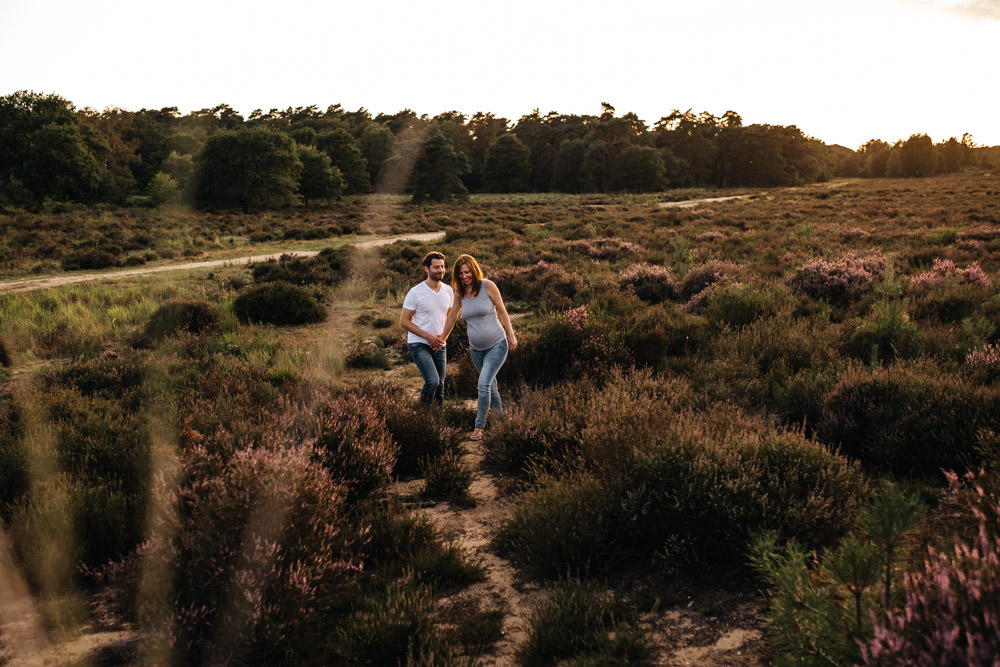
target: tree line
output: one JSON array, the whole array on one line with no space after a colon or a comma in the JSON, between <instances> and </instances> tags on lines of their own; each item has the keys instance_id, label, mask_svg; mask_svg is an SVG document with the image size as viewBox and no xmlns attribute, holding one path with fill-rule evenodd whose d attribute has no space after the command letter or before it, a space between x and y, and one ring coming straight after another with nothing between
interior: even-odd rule
<instances>
[{"instance_id":1,"label":"tree line","mask_svg":"<svg viewBox=\"0 0 1000 667\"><path fill-rule=\"evenodd\" d=\"M322 111L316 106L253 111L246 119L226 104L181 115L176 107L141 111L77 109L60 95L20 91L0 98L0 205L36 208L51 200L153 205L183 198L201 208L255 210L374 192L408 193L415 201L463 199L471 192L652 192L681 187L758 187L802 185L841 176L882 177L927 176L970 168L1000 166L1000 147L976 147L969 135L935 144L924 133L892 144L875 138L855 150L810 138L795 126L744 124L738 113L729 110L720 116L676 110L649 126L633 112L617 116L614 107L604 102L600 116L529 113L514 122L483 111L470 116L454 111L430 117L408 110L374 116L366 110L348 111L336 104Z\"/></svg>"}]
</instances>

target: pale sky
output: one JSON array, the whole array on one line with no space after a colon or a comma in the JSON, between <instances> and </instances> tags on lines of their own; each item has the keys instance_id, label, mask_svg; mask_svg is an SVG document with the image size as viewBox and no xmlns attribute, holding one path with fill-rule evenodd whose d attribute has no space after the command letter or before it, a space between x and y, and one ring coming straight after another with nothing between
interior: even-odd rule
<instances>
[{"instance_id":1,"label":"pale sky","mask_svg":"<svg viewBox=\"0 0 1000 667\"><path fill-rule=\"evenodd\" d=\"M602 101L612 103L618 115L631 111L651 125L674 109L721 114L732 108L748 123L795 125L811 137L856 148L872 137L892 141L925 132L936 142L968 132L978 145L1000 145L1000 0L693 0L570 0L328 0L0 0L0 96L23 90L59 94L77 107L138 109L177 106L182 113L226 103L245 116L258 109L340 104L347 110L393 113L405 108L431 116L445 111L490 112L513 121L537 108L543 113L600 114Z\"/></svg>"}]
</instances>

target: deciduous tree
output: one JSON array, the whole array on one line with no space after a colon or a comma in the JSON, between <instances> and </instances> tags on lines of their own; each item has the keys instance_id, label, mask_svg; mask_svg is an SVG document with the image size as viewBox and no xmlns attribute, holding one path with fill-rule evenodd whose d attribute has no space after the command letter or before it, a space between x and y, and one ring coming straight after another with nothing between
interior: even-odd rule
<instances>
[{"instance_id":1,"label":"deciduous tree","mask_svg":"<svg viewBox=\"0 0 1000 667\"><path fill-rule=\"evenodd\" d=\"M245 212L255 209L285 206L294 202L302 167L294 143L286 134L260 127L220 131L209 138L198 158L195 191L196 204L204 208L240 208Z\"/></svg>"}]
</instances>

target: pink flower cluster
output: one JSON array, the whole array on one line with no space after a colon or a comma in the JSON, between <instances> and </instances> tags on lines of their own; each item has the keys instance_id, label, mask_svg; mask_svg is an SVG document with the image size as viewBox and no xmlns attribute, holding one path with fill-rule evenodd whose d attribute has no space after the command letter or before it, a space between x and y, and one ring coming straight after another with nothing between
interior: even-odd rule
<instances>
[{"instance_id":1,"label":"pink flower cluster","mask_svg":"<svg viewBox=\"0 0 1000 667\"><path fill-rule=\"evenodd\" d=\"M832 261L820 258L809 260L796 273L792 282L809 295L818 298L832 298L845 296L866 287L886 270L888 263L884 255L877 250L863 256L850 253Z\"/></svg>"},{"instance_id":2,"label":"pink flower cluster","mask_svg":"<svg viewBox=\"0 0 1000 667\"><path fill-rule=\"evenodd\" d=\"M968 368L976 372L981 372L994 373L1000 370L1000 345L993 344L987 346L975 349L968 353L965 359L965 363Z\"/></svg>"},{"instance_id":3,"label":"pink flower cluster","mask_svg":"<svg viewBox=\"0 0 1000 667\"><path fill-rule=\"evenodd\" d=\"M978 262L974 262L965 268L958 268L952 260L938 258L934 260L932 270L917 275L911 278L909 286L913 289L930 289L944 286L947 282L956 282L978 286L984 288L992 288L992 281L979 266Z\"/></svg>"}]
</instances>

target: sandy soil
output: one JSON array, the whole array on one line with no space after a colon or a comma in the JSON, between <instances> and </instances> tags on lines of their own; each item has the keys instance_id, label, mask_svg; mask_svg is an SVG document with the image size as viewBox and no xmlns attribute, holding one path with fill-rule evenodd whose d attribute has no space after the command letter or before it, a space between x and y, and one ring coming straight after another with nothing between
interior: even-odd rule
<instances>
[{"instance_id":1,"label":"sandy soil","mask_svg":"<svg viewBox=\"0 0 1000 667\"><path fill-rule=\"evenodd\" d=\"M252 263L276 259L286 254L304 257L316 255L319 251L291 251L214 260L190 262L149 267L142 267L131 269L100 272L76 273L43 278L19 280L0 283L0 294L31 291L99 280L106 280L148 275L162 272L209 268ZM446 232L431 232L426 233L401 235L368 240L355 243L356 247L365 248L381 246L404 240L429 241L444 238Z\"/></svg>"},{"instance_id":2,"label":"sandy soil","mask_svg":"<svg viewBox=\"0 0 1000 667\"><path fill-rule=\"evenodd\" d=\"M740 200L749 199L753 196L748 194L746 195L739 195L716 197L688 200L672 202L664 202L657 204L661 208L693 208L701 205L726 201L731 200Z\"/></svg>"}]
</instances>

